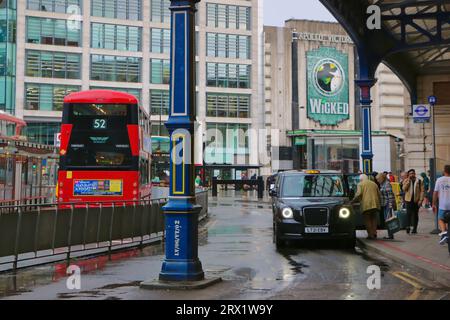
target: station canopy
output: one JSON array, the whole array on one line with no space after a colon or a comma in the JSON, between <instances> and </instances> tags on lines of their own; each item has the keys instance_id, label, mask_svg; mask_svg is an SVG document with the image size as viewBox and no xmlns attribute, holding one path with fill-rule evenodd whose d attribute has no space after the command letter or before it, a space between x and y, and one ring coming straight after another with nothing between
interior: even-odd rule
<instances>
[{"instance_id":1,"label":"station canopy","mask_svg":"<svg viewBox=\"0 0 450 320\"><path fill-rule=\"evenodd\" d=\"M424 75L450 74L450 0L344 0L320 0L343 26L356 44L362 65L366 64L367 70L363 70L362 76L373 77L378 65L382 62L389 66L403 81L412 93L416 92L416 82L417 76ZM371 30L367 27L367 22L370 15L366 12L370 5L377 5L381 11L382 22L381 29Z\"/></svg>"}]
</instances>

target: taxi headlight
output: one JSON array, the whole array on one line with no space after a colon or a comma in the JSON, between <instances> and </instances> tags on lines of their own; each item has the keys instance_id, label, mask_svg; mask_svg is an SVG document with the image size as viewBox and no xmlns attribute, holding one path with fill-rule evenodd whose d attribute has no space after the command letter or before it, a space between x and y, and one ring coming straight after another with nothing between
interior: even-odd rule
<instances>
[{"instance_id":1,"label":"taxi headlight","mask_svg":"<svg viewBox=\"0 0 450 320\"><path fill-rule=\"evenodd\" d=\"M350 217L351 213L351 211L347 208L341 208L339 212L339 217L343 219L348 219Z\"/></svg>"},{"instance_id":2,"label":"taxi headlight","mask_svg":"<svg viewBox=\"0 0 450 320\"><path fill-rule=\"evenodd\" d=\"M293 214L293 210L290 208L285 208L282 210L282 214L283 218L288 219L292 219L294 215Z\"/></svg>"}]
</instances>

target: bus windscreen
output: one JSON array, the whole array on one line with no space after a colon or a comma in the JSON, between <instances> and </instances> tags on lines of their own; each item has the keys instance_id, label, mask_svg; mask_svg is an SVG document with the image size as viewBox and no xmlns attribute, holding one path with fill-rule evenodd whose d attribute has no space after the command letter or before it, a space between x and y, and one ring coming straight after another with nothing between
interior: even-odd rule
<instances>
[{"instance_id":1,"label":"bus windscreen","mask_svg":"<svg viewBox=\"0 0 450 320\"><path fill-rule=\"evenodd\" d=\"M72 132L66 157L66 165L70 168L82 167L101 168L129 168L132 164L132 155L127 126L130 122L129 115L129 111L130 105L120 105L78 104L74 104L69 109L69 121L73 126Z\"/></svg>"}]
</instances>

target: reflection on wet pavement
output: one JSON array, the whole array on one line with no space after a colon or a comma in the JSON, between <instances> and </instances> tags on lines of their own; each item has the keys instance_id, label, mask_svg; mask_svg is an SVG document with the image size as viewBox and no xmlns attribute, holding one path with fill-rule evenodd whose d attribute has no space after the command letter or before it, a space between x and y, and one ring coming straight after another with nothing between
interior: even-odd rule
<instances>
[{"instance_id":1,"label":"reflection on wet pavement","mask_svg":"<svg viewBox=\"0 0 450 320\"><path fill-rule=\"evenodd\" d=\"M403 299L411 294L411 287L390 274L393 268L390 263L382 259L370 257L358 249L353 251L340 249L328 243L297 244L278 252L272 242L272 215L270 203L230 198L210 200L210 218L202 224L199 234L199 254L206 276L210 277L221 276L223 281L213 287L192 293L187 291L150 291L139 289L140 281L157 278L164 258L164 249L162 245L147 247L142 250L137 249L113 254L110 259L106 256L74 261L71 263L79 266L82 272L81 291L69 290L66 286L66 263L56 264L19 271L16 275L10 274L0 274L0 297L7 299L163 299L354 299ZM367 267L371 265L379 265L383 273L383 285L381 290L371 291L367 289ZM446 292L439 291L441 297Z\"/></svg>"}]
</instances>

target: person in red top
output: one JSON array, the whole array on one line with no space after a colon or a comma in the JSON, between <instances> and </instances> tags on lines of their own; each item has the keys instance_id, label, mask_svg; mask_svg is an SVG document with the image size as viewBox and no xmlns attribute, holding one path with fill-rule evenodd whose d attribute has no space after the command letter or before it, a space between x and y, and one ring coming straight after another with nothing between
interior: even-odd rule
<instances>
[{"instance_id":1,"label":"person in red top","mask_svg":"<svg viewBox=\"0 0 450 320\"><path fill-rule=\"evenodd\" d=\"M396 179L392 172L390 172L389 171L388 176L390 183L395 183L396 181Z\"/></svg>"}]
</instances>

